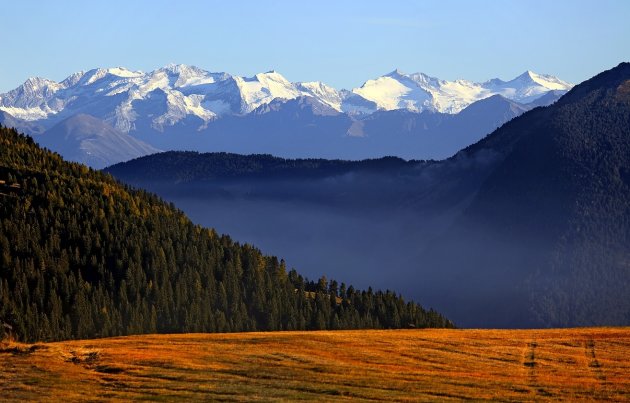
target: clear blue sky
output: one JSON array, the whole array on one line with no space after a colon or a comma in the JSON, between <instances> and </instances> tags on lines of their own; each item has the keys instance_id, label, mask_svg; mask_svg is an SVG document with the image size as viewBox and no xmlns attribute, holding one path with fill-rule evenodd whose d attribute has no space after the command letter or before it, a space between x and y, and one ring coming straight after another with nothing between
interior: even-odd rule
<instances>
[{"instance_id":1,"label":"clear blue sky","mask_svg":"<svg viewBox=\"0 0 630 403\"><path fill-rule=\"evenodd\" d=\"M240 1L62 1L9 0L1 2L0 92L9 91L32 75L61 80L71 73L96 67L124 66L131 69L149 71L170 63L192 64L211 71L222 71L247 76L274 69L292 81L320 80L339 88L350 88L397 68L407 72L419 71L446 79L464 78L479 81L495 77L510 79L526 70L552 74L573 82L579 82L630 57L630 1L626 0L462 1L342 1Z\"/></svg>"}]
</instances>

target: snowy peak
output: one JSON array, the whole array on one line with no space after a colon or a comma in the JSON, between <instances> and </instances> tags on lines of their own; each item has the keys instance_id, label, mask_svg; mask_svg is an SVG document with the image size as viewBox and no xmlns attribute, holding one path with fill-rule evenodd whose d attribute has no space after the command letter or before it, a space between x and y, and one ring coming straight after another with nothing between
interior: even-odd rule
<instances>
[{"instance_id":1,"label":"snowy peak","mask_svg":"<svg viewBox=\"0 0 630 403\"><path fill-rule=\"evenodd\" d=\"M531 82L535 82L534 76L535 78L536 74L530 70L526 70L526 71L514 79L514 81L520 80L519 81Z\"/></svg>"},{"instance_id":2,"label":"snowy peak","mask_svg":"<svg viewBox=\"0 0 630 403\"><path fill-rule=\"evenodd\" d=\"M256 74L254 77L234 77L237 86L239 90L242 101L241 108L241 113L249 113L263 104L267 104L277 98L286 100L296 98L302 94L295 86L280 74L274 71Z\"/></svg>"},{"instance_id":3,"label":"snowy peak","mask_svg":"<svg viewBox=\"0 0 630 403\"><path fill-rule=\"evenodd\" d=\"M538 74L528 70L514 79L506 82L498 79L491 80L481 85L486 91L502 95L507 98L522 103L530 103L541 97L550 91L568 91L574 86L551 75Z\"/></svg>"},{"instance_id":4,"label":"snowy peak","mask_svg":"<svg viewBox=\"0 0 630 403\"><path fill-rule=\"evenodd\" d=\"M406 74L397 68L396 69L389 73L384 75L386 77L390 77L395 79L405 77L406 75Z\"/></svg>"},{"instance_id":5,"label":"snowy peak","mask_svg":"<svg viewBox=\"0 0 630 403\"><path fill-rule=\"evenodd\" d=\"M36 91L40 89L44 89L52 87L56 87L59 85L55 82L41 77L31 77L33 78L28 78L25 82L22 87L27 90Z\"/></svg>"},{"instance_id":6,"label":"snowy peak","mask_svg":"<svg viewBox=\"0 0 630 403\"><path fill-rule=\"evenodd\" d=\"M211 73L197 67L181 64L170 64L151 73L153 76L164 76L168 77L169 83L175 88L181 88L211 84L229 78L229 74L225 73Z\"/></svg>"},{"instance_id":7,"label":"snowy peak","mask_svg":"<svg viewBox=\"0 0 630 403\"><path fill-rule=\"evenodd\" d=\"M317 82L302 82L296 84L296 88L303 93L319 100L337 111L342 111L342 105L343 101L342 94L337 90L321 82L315 81Z\"/></svg>"},{"instance_id":8,"label":"snowy peak","mask_svg":"<svg viewBox=\"0 0 630 403\"><path fill-rule=\"evenodd\" d=\"M73 78L73 76L68 77L64 82L70 85L74 85L78 84L85 85L89 85L94 83L107 77L111 80L115 80L119 78L129 78L140 77L144 74L138 71L134 72L121 67L117 67L115 68L109 68L105 69L101 68L93 69L81 74L80 77Z\"/></svg>"},{"instance_id":9,"label":"snowy peak","mask_svg":"<svg viewBox=\"0 0 630 403\"><path fill-rule=\"evenodd\" d=\"M512 80L507 82L495 78L482 84L464 80L446 81L421 73L406 74L397 69L376 79L366 81L364 85L353 92L376 103L380 109L388 110L403 109L419 112L426 110L431 110L446 113L457 113L467 106L479 100L495 95L500 95L513 101L527 103L531 102L550 91L568 91L573 85L553 76L539 74L528 71Z\"/></svg>"},{"instance_id":10,"label":"snowy peak","mask_svg":"<svg viewBox=\"0 0 630 403\"><path fill-rule=\"evenodd\" d=\"M72 74L65 79L60 83L63 88L67 88L76 85L81 79L84 75L85 73L84 71L80 71Z\"/></svg>"},{"instance_id":11,"label":"snowy peak","mask_svg":"<svg viewBox=\"0 0 630 403\"><path fill-rule=\"evenodd\" d=\"M567 91L572 88L572 85L553 76L549 75L538 74L528 70L516 79L517 80L519 79L524 82L528 82L530 84L539 85L544 87L550 90L560 90Z\"/></svg>"},{"instance_id":12,"label":"snowy peak","mask_svg":"<svg viewBox=\"0 0 630 403\"><path fill-rule=\"evenodd\" d=\"M416 84L409 76L402 74L397 70L387 75L376 79L366 81L360 88L352 90L354 93L361 96L366 99L372 101L381 109L387 110L406 109L411 111L418 112L428 109L433 109L431 93L424 88Z\"/></svg>"},{"instance_id":13,"label":"snowy peak","mask_svg":"<svg viewBox=\"0 0 630 403\"><path fill-rule=\"evenodd\" d=\"M41 101L50 97L62 87L61 85L51 80L39 77L33 77L27 79L21 86L5 94L0 95L0 106L19 108L29 108L38 105Z\"/></svg>"},{"instance_id":14,"label":"snowy peak","mask_svg":"<svg viewBox=\"0 0 630 403\"><path fill-rule=\"evenodd\" d=\"M203 75L207 73L207 72L195 66L183 64L177 64L171 63L155 71L161 71L166 72L173 75L184 75L188 76L199 75Z\"/></svg>"},{"instance_id":15,"label":"snowy peak","mask_svg":"<svg viewBox=\"0 0 630 403\"><path fill-rule=\"evenodd\" d=\"M440 84L440 80L434 77L432 77L420 72L411 74L407 74L398 69L397 69L385 75L385 77L390 77L399 81L410 81L415 83L419 85L430 85L437 86Z\"/></svg>"}]
</instances>

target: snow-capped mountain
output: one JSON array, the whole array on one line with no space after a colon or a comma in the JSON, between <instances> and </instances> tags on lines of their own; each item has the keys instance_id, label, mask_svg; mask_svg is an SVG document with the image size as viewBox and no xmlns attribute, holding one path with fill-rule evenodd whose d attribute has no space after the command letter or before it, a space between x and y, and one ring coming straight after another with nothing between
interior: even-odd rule
<instances>
[{"instance_id":1,"label":"snow-capped mountain","mask_svg":"<svg viewBox=\"0 0 630 403\"><path fill-rule=\"evenodd\" d=\"M257 74L252 77L242 77L224 73L212 73L193 66L181 65L170 65L151 72L132 71L121 67L104 69L100 68L73 74L59 83L42 78L30 78L21 86L0 96L0 109L19 119L27 121L41 121L45 128L77 113L86 113L104 120L125 133L147 127L160 131L183 120L193 118L198 129L208 122L229 115L241 115L249 113L277 99L288 100L304 96L312 97L338 111L352 115L368 115L378 110L391 110L404 109L414 112L427 110L445 113L456 113L476 101L496 95L521 103L529 103L551 91L568 91L573 85L552 76L537 74L529 71L510 81L495 79L482 83L476 83L464 80L445 81L421 73L405 74L398 70L373 80L368 80L362 87L351 90L338 90L320 82L291 82L275 71Z\"/></svg>"},{"instance_id":2,"label":"snow-capped mountain","mask_svg":"<svg viewBox=\"0 0 630 403\"><path fill-rule=\"evenodd\" d=\"M374 80L368 80L362 87L352 90L356 94L376 103L380 109L388 110L405 109L417 112L428 110L446 113L457 113L474 102L496 95L500 95L508 99L521 103L529 103L551 91L569 91L573 85L552 76L538 74L528 71L512 80L506 82L496 78L483 83L475 83L467 80L445 81L421 73L405 74L396 70Z\"/></svg>"}]
</instances>

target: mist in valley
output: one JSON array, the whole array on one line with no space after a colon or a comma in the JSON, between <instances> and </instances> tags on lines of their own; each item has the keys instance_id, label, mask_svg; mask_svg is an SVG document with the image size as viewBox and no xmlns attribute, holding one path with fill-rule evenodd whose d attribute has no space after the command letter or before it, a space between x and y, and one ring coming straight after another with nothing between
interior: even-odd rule
<instances>
[{"instance_id":1,"label":"mist in valley","mask_svg":"<svg viewBox=\"0 0 630 403\"><path fill-rule=\"evenodd\" d=\"M155 192L181 209L197 224L214 228L240 242L253 244L265 253L282 257L287 265L313 281L323 276L360 288L389 289L402 294L406 298L454 316L456 323L468 323L448 296L465 295L469 303L494 292L495 283L488 285L478 284L472 292L467 278L453 278L452 268L436 271L434 263L428 263L427 257L439 242L441 249L445 234L466 208L496 157L491 153L480 153L473 158L456 158L447 163L409 163L394 172L387 169L383 171L350 170L315 177L285 172L276 176L224 178L180 183L167 181L133 182L133 184ZM467 246L463 243L452 249L454 254ZM500 276L498 281L510 281ZM469 273L467 265L462 271Z\"/></svg>"}]
</instances>

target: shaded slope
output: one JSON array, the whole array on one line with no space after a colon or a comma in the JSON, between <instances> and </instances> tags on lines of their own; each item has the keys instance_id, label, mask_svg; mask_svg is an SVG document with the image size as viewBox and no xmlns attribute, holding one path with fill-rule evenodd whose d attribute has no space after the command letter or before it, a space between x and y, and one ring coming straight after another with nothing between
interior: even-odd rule
<instances>
[{"instance_id":1,"label":"shaded slope","mask_svg":"<svg viewBox=\"0 0 630 403\"><path fill-rule=\"evenodd\" d=\"M44 127L34 122L31 122L17 118L5 111L0 110L0 124L6 127L12 127L23 132L29 133L31 135L38 135L45 131Z\"/></svg>"},{"instance_id":2,"label":"shaded slope","mask_svg":"<svg viewBox=\"0 0 630 403\"><path fill-rule=\"evenodd\" d=\"M462 153L473 154L487 149L500 150L504 157L481 187L476 198L445 237L435 242L435 247L425 258L436 274L429 277L429 283L438 289L454 284L459 285L454 294L459 303L441 298L450 308L446 310L464 323L506 326L536 325L549 326L619 324L630 324L630 301L627 297L630 281L630 187L627 173L630 161L630 63L622 64L577 86L551 107L532 111L515 120Z\"/></svg>"},{"instance_id":3,"label":"shaded slope","mask_svg":"<svg viewBox=\"0 0 630 403\"><path fill-rule=\"evenodd\" d=\"M84 114L77 114L59 123L37 138L37 140L41 145L61 154L65 159L85 164L95 168L102 168L123 161L158 152L159 150L137 139L114 128L105 122L92 116Z\"/></svg>"}]
</instances>

